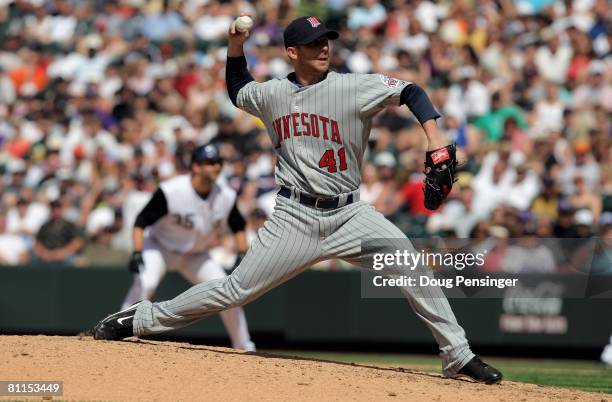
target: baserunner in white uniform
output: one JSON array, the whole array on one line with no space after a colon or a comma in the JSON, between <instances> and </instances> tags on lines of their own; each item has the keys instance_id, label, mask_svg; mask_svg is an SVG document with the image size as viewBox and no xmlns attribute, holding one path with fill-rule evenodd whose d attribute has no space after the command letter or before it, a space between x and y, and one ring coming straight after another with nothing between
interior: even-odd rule
<instances>
[{"instance_id":1,"label":"baserunner in white uniform","mask_svg":"<svg viewBox=\"0 0 612 402\"><path fill-rule=\"evenodd\" d=\"M248 72L242 44L249 35L230 28L226 77L229 96L236 106L260 118L266 126L270 139L278 154L275 176L280 187L273 214L260 230L241 263L229 277L199 284L169 301L154 303L146 301L105 318L93 329L96 339L117 339L134 334L140 336L160 333L184 326L223 310L246 304L297 275L318 261L339 257L367 269L374 250L362 248L363 242L372 239L386 239L375 252L393 253L400 248L416 252L404 234L370 205L359 200L360 170L370 131L373 117L387 105L407 105L421 124L428 141L427 159L442 169L446 161L454 160L454 149L437 128L436 120L439 116L424 91L417 85L378 74L339 74L329 70L330 41L340 36L316 17L302 17L291 22L284 32L286 54L295 71L285 78L257 83ZM439 346L444 374L449 377L466 376L478 381L492 384L502 381L501 373L475 356L470 349L464 331L458 323L445 296L437 286L400 288L410 305L431 331ZM428 267L418 266L414 275L433 275Z\"/></svg>"},{"instance_id":2,"label":"baserunner in white uniform","mask_svg":"<svg viewBox=\"0 0 612 402\"><path fill-rule=\"evenodd\" d=\"M209 250L226 231L228 227L234 233L239 257L247 250L245 227L245 221L236 206L236 192L227 186L219 177L222 162L217 147L211 144L197 147L192 154L191 174L180 175L163 182L137 217L133 231L134 250L128 267L134 274L133 283L124 301L122 310L141 300L150 300L167 271L177 271L192 284L196 284L227 277L225 272L218 261L211 257ZM221 318L230 336L233 348L251 351L255 351L255 345L251 341L244 312L240 306L220 312Z\"/></svg>"}]
</instances>

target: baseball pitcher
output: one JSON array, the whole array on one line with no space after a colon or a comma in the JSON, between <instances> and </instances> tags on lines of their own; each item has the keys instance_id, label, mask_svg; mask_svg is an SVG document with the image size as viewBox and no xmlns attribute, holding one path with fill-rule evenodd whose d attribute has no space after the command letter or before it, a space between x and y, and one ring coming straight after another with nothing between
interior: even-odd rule
<instances>
[{"instance_id":1,"label":"baseball pitcher","mask_svg":"<svg viewBox=\"0 0 612 402\"><path fill-rule=\"evenodd\" d=\"M379 74L340 74L329 70L330 58L330 41L340 36L316 17L302 17L291 22L284 31L286 54L294 69L286 78L257 83L248 72L243 47L249 32L238 32L230 26L226 73L227 89L232 102L238 107L260 118L264 123L278 155L275 173L280 189L273 214L260 230L241 263L230 276L199 284L169 301L159 303L143 302L105 318L94 329L95 339L120 339L127 336L156 334L187 325L217 312L246 304L297 275L318 261L337 258L371 269L364 261L370 261L371 251L361 250L362 241L366 239L398 239L406 245L406 236L373 207L359 199L360 169L371 127L373 117L387 105L407 105L422 126L427 139L425 206L435 210L452 188L456 164L455 150L438 130L436 120L439 116L424 91L417 85ZM451 377L466 376L480 382L491 384L500 382L503 374L477 357L471 351L463 329L458 323L445 296L438 287L407 287L402 292L417 315L425 322L439 345L444 375ZM416 267L419 275L432 275L427 266ZM397 249L390 246L380 251L392 253Z\"/></svg>"}]
</instances>

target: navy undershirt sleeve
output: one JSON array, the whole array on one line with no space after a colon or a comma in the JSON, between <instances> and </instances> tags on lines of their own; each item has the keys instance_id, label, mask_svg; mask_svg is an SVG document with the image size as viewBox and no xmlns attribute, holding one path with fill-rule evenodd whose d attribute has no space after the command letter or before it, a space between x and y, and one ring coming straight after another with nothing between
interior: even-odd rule
<instances>
[{"instance_id":1,"label":"navy undershirt sleeve","mask_svg":"<svg viewBox=\"0 0 612 402\"><path fill-rule=\"evenodd\" d=\"M244 230L246 225L246 221L242 215L239 211L235 203L228 217L228 223L230 228L233 233L236 233Z\"/></svg>"},{"instance_id":2,"label":"navy undershirt sleeve","mask_svg":"<svg viewBox=\"0 0 612 402\"><path fill-rule=\"evenodd\" d=\"M243 55L239 57L227 57L226 70L226 86L231 101L237 108L237 98L239 90L245 86L248 82L255 81L248 71L246 59Z\"/></svg>"},{"instance_id":3,"label":"navy undershirt sleeve","mask_svg":"<svg viewBox=\"0 0 612 402\"><path fill-rule=\"evenodd\" d=\"M162 190L158 188L149 201L137 217L134 226L143 229L153 224L168 213L166 198Z\"/></svg>"},{"instance_id":4,"label":"navy undershirt sleeve","mask_svg":"<svg viewBox=\"0 0 612 402\"><path fill-rule=\"evenodd\" d=\"M431 119L435 119L441 117L434 107L425 91L419 86L415 84L408 84L402 91L400 97L400 103L408 106L408 107L420 123L422 124Z\"/></svg>"}]
</instances>

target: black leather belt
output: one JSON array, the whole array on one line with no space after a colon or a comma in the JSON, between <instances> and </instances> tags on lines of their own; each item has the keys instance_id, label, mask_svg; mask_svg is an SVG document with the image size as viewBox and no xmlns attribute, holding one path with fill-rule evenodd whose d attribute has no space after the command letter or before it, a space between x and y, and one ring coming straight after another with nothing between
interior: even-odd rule
<instances>
[{"instance_id":1,"label":"black leather belt","mask_svg":"<svg viewBox=\"0 0 612 402\"><path fill-rule=\"evenodd\" d=\"M316 197L304 192L299 192L299 202L300 204L316 208L325 209L334 209L338 208L340 201L340 197L333 197L329 198L325 197ZM289 188L282 186L278 193L280 195L286 198L292 199L291 198L292 191ZM354 199L353 194L349 194L344 205L348 205L352 203Z\"/></svg>"}]
</instances>

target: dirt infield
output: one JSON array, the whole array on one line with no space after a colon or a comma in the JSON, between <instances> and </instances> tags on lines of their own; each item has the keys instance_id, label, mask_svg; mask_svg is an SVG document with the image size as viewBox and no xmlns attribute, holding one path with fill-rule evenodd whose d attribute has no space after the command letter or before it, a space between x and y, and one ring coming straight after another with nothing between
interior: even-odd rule
<instances>
[{"instance_id":1,"label":"dirt infield","mask_svg":"<svg viewBox=\"0 0 612 402\"><path fill-rule=\"evenodd\" d=\"M0 336L0 380L64 380L64 396L60 400L108 400L185 401L202 400L229 401L264 400L268 401L305 400L369 401L373 400L450 401L602 401L608 399L609 395L511 382L489 386L398 368L368 366L271 355L239 353L231 349L169 342L139 341L114 342L96 341L88 337ZM31 399L41 400L40 396Z\"/></svg>"}]
</instances>

